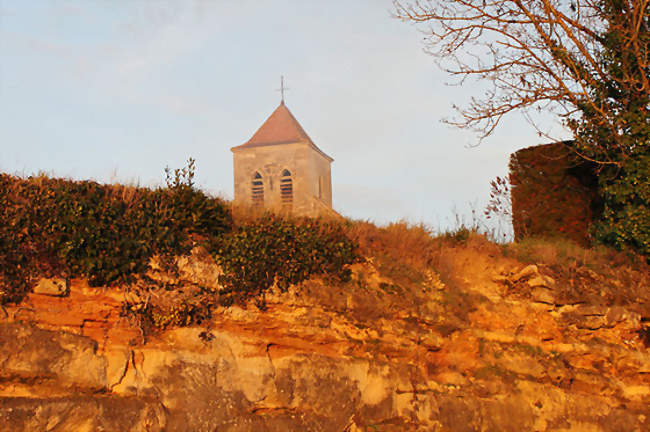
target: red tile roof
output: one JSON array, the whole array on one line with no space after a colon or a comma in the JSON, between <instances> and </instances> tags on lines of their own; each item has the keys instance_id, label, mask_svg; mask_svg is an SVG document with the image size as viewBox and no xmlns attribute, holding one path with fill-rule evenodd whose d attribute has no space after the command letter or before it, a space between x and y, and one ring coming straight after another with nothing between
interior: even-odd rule
<instances>
[{"instance_id":1,"label":"red tile roof","mask_svg":"<svg viewBox=\"0 0 650 432\"><path fill-rule=\"evenodd\" d=\"M231 150L236 150L262 146L274 145L301 142L307 142L317 151L322 154L331 161L333 160L316 146L283 102L282 102L248 141L240 146L233 147Z\"/></svg>"}]
</instances>

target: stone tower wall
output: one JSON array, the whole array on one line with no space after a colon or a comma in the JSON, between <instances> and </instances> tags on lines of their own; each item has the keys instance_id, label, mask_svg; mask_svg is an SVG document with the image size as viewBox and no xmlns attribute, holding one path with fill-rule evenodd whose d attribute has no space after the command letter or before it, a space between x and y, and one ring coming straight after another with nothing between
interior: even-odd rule
<instances>
[{"instance_id":1,"label":"stone tower wall","mask_svg":"<svg viewBox=\"0 0 650 432\"><path fill-rule=\"evenodd\" d=\"M331 162L320 153L310 148L310 160L311 166L309 184L312 192L312 196L315 197L328 207L332 207L331 168Z\"/></svg>"},{"instance_id":2,"label":"stone tower wall","mask_svg":"<svg viewBox=\"0 0 650 432\"><path fill-rule=\"evenodd\" d=\"M293 198L292 213L299 215L308 215L313 216L319 214L323 203L331 208L331 178L329 161L306 142L262 146L240 149L235 151L233 157L234 169L235 203L252 206L252 183L255 172L260 172L264 186L264 207L273 210L280 210L282 206L280 191L280 180L285 169L289 170L292 174ZM323 180L322 203L317 203L320 176Z\"/></svg>"},{"instance_id":3,"label":"stone tower wall","mask_svg":"<svg viewBox=\"0 0 650 432\"><path fill-rule=\"evenodd\" d=\"M599 217L601 209L597 191L597 179L594 165L576 156L564 142L525 148L512 154L510 160L510 174L513 227L516 241L529 237L541 236L546 237L566 237L584 245L590 244L589 229L594 219Z\"/></svg>"}]
</instances>

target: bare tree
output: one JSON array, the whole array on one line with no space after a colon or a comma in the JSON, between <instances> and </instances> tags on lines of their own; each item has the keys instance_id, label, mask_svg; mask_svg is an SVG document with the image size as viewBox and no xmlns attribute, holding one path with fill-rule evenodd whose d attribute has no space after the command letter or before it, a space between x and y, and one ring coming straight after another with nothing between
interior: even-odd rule
<instances>
[{"instance_id":1,"label":"bare tree","mask_svg":"<svg viewBox=\"0 0 650 432\"><path fill-rule=\"evenodd\" d=\"M629 97L642 103L634 109L640 109L641 122L647 122L650 96L649 0L394 0L395 16L403 20L424 25L425 49L436 58L444 69L463 82L472 76L487 81L490 88L480 97L472 98L468 105L457 109L459 116L448 123L477 131L481 139L491 134L505 115L519 109L529 116L536 110L547 110L560 116L564 123L577 135L584 129L586 120L590 129L598 129L600 138L588 146L607 147L588 151L577 145L575 149L584 157L603 164L621 165L636 145L629 140L629 120L620 113L630 105ZM612 53L619 57L612 61Z\"/></svg>"}]
</instances>

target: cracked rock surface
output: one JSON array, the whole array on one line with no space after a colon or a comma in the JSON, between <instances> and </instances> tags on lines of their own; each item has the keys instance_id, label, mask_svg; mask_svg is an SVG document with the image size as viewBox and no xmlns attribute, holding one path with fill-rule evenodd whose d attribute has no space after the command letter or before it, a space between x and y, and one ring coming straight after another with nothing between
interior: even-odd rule
<instances>
[{"instance_id":1,"label":"cracked rock surface","mask_svg":"<svg viewBox=\"0 0 650 432\"><path fill-rule=\"evenodd\" d=\"M71 280L67 297L32 293L22 304L9 306L0 317L0 431L328 431L650 431L650 353L649 346L650 296L646 275L633 275L619 281L576 271L570 277L540 265L526 265L505 258L461 248L449 251L447 277L432 275L424 280L406 280L386 275L371 262L352 266L353 281L337 287L315 278L285 292L269 294L265 311L254 306L222 308L200 326L168 329L149 338L120 311L128 290L91 288L82 280ZM609 285L639 283L632 296L610 295ZM203 282L211 280L212 269L191 264ZM182 274L183 283L192 283L193 272Z\"/></svg>"}]
</instances>

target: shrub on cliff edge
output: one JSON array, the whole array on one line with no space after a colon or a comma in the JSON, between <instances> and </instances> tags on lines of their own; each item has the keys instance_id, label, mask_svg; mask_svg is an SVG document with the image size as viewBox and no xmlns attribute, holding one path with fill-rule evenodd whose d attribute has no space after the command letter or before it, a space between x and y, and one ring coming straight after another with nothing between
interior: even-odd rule
<instances>
[{"instance_id":1,"label":"shrub on cliff edge","mask_svg":"<svg viewBox=\"0 0 650 432\"><path fill-rule=\"evenodd\" d=\"M242 300L259 295L277 283L278 288L285 290L290 285L303 281L313 274L324 274L344 280L349 277L349 270L344 266L358 259L357 244L348 237L340 223L318 219L303 218L289 219L266 214L262 217L245 222L229 234L221 237L216 245L215 251L219 264L223 267L224 273L220 279L229 300Z\"/></svg>"},{"instance_id":2,"label":"shrub on cliff edge","mask_svg":"<svg viewBox=\"0 0 650 432\"><path fill-rule=\"evenodd\" d=\"M102 285L127 280L134 274L144 271L150 258L155 254L182 254L189 251L193 238L212 238L230 230L232 225L230 210L221 199L208 197L201 191L182 183L155 190L117 185L103 185L90 181L77 182L40 176L24 179L0 173L0 289L2 302L19 301L28 291L36 276L57 274L69 277L87 277L92 285Z\"/></svg>"}]
</instances>

